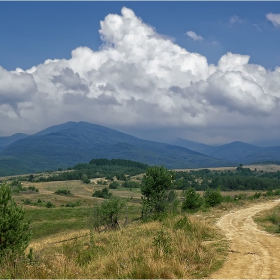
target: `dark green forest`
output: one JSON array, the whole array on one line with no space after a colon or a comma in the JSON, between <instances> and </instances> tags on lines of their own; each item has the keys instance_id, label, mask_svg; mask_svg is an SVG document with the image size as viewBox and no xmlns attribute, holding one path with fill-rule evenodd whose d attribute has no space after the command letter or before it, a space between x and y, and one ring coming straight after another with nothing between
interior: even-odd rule
<instances>
[{"instance_id":1,"label":"dark green forest","mask_svg":"<svg viewBox=\"0 0 280 280\"><path fill-rule=\"evenodd\" d=\"M224 171L212 171L208 169L204 169L196 171L184 172L176 172L175 183L177 189L186 189L190 187L194 188L195 190L199 190L203 191L209 189L207 188L215 189L219 188L221 191L242 190L269 190L276 189L280 188L280 171L274 172L253 171L249 168L245 168L240 165L233 171L228 170Z\"/></svg>"}]
</instances>

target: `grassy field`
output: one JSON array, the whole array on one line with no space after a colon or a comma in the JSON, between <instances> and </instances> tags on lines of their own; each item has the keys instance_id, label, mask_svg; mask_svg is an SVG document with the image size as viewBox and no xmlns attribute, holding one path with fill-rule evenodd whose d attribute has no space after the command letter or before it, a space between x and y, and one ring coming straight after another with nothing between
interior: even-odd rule
<instances>
[{"instance_id":1,"label":"grassy field","mask_svg":"<svg viewBox=\"0 0 280 280\"><path fill-rule=\"evenodd\" d=\"M67 242L55 243L59 240L58 235L55 239L49 238L43 245L36 242L32 244L34 249L33 262L18 261L16 271L11 267L5 266L0 271L0 278L27 278L31 279L54 278L95 278L112 279L119 278L146 279L197 278L206 277L214 270L220 267L226 255L226 244L218 233L206 220L202 220L195 217L179 216L167 218L162 222L137 223L118 231L94 233L91 239L88 231L80 231L76 238ZM60 238L70 239L71 234L60 235Z\"/></svg>"},{"instance_id":2,"label":"grassy field","mask_svg":"<svg viewBox=\"0 0 280 280\"><path fill-rule=\"evenodd\" d=\"M280 236L280 208L279 206L263 212L255 216L255 222L263 229L273 234L279 234Z\"/></svg>"},{"instance_id":3,"label":"grassy field","mask_svg":"<svg viewBox=\"0 0 280 280\"><path fill-rule=\"evenodd\" d=\"M24 181L21 185L26 188L33 187L39 191L23 191L14 194L14 198L18 204L22 205L26 212L25 219L31 221L32 239L28 249L33 248L32 260L28 259L18 259L15 263L7 260L4 266L0 266L0 278L27 278L31 279L54 278L60 279L75 278L101 278L105 279L122 278L144 279L199 278L208 277L210 273L219 268L227 257L227 244L224 238L215 226L216 220L230 209L241 207L256 202L243 199L237 199L231 203L223 203L213 209L204 209L194 214L186 214L182 213L175 216L169 216L161 221L153 221L144 223L139 220L141 213L141 194L140 189L131 189L120 187L109 191L114 195L119 196L127 201L127 205L123 210L119 218L120 230L114 231L104 231L100 233L90 231L90 219L94 206L104 200L100 198L92 197L93 192L109 186L96 183L102 179L96 179L89 184L85 184L81 181L65 181L33 183ZM221 194L245 198L253 195L256 191L230 191ZM280 220L280 208L274 213L267 213L262 217L257 218L268 223L267 215L277 216L276 221ZM59 195L54 193L59 190L69 190L71 195ZM47 209L47 202L54 206ZM177 191L180 199L182 191ZM273 230L280 228L277 224ZM69 207L65 205L75 205L75 207ZM269 199L264 196L260 199ZM126 218L129 223L124 223Z\"/></svg>"}]
</instances>

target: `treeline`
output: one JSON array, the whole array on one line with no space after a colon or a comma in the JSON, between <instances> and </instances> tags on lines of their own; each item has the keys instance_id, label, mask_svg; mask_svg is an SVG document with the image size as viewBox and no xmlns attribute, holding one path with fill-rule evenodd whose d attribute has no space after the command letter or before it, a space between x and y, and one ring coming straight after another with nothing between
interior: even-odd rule
<instances>
[{"instance_id":1,"label":"treeline","mask_svg":"<svg viewBox=\"0 0 280 280\"><path fill-rule=\"evenodd\" d=\"M228 170L226 171L213 171L206 169L196 171L186 172L176 172L175 177L175 183L177 189L186 189L190 187L194 188L195 190L199 190L204 191L208 189L217 189L218 188L223 191L236 190L269 190L276 189L280 187L280 172L266 172L254 170L254 171L248 168L243 168L241 164L233 171Z\"/></svg>"},{"instance_id":2,"label":"treeline","mask_svg":"<svg viewBox=\"0 0 280 280\"><path fill-rule=\"evenodd\" d=\"M147 164L145 164L138 162L129 160L119 159L113 159L109 160L109 159L102 158L100 159L93 159L88 163L90 164L98 166L116 166L131 167L135 167L140 169L145 170L149 167Z\"/></svg>"},{"instance_id":3,"label":"treeline","mask_svg":"<svg viewBox=\"0 0 280 280\"><path fill-rule=\"evenodd\" d=\"M148 165L142 163L129 160L115 159L107 160L109 159L94 159L87 163L82 163L75 165L71 171L69 167L67 171L58 172L52 175L36 177L34 176L26 178L30 181L37 182L59 181L76 180L81 180L88 183L87 179L104 177L109 180L112 180L116 176L118 180L126 180L128 176L134 176L146 172Z\"/></svg>"}]
</instances>

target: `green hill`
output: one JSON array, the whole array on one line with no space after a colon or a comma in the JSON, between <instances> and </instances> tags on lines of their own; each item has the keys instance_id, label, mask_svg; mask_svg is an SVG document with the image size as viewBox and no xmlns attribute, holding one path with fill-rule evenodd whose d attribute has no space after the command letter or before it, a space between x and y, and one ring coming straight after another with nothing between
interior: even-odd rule
<instances>
[{"instance_id":1,"label":"green hill","mask_svg":"<svg viewBox=\"0 0 280 280\"><path fill-rule=\"evenodd\" d=\"M117 158L137 161L151 165L163 165L168 168L187 168L210 167L229 165L228 163L182 147L150 141L143 140L121 132L101 126L84 122L69 122L64 124L53 126L30 136L12 143L4 148L0 154L0 162L5 164L0 164L0 175L21 174L27 172L33 172L49 170L54 170L58 168L66 168L81 162L88 162L95 158L105 158L110 159Z\"/></svg>"}]
</instances>

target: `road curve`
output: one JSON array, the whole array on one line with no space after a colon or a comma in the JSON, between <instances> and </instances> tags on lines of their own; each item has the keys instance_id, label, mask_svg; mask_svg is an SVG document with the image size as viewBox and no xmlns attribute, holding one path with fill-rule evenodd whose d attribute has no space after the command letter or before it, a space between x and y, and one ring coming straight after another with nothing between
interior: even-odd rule
<instances>
[{"instance_id":1,"label":"road curve","mask_svg":"<svg viewBox=\"0 0 280 280\"><path fill-rule=\"evenodd\" d=\"M258 213L276 206L280 203L280 199L276 201L271 201L255 205L245 209L233 211L225 215L219 220L217 224L224 232L230 243L229 255L223 267L219 270L212 274L210 278L215 279L280 279L280 238L259 230L252 217Z\"/></svg>"}]
</instances>

